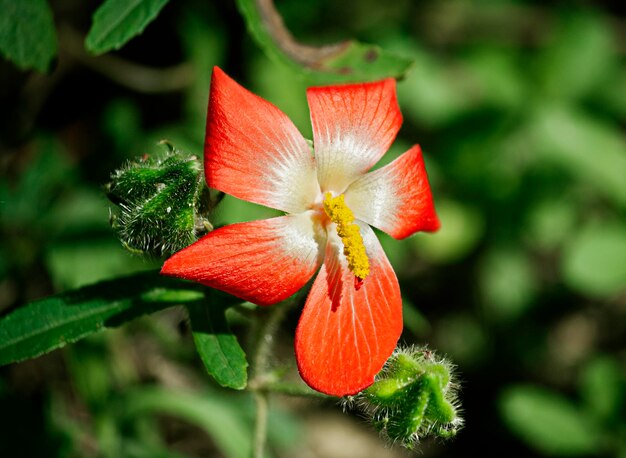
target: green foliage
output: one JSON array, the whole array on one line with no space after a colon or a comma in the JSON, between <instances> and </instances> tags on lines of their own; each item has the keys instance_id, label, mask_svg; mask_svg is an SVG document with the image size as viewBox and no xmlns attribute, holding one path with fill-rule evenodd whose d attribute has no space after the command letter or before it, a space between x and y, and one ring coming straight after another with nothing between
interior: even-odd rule
<instances>
[{"instance_id":1,"label":"green foliage","mask_svg":"<svg viewBox=\"0 0 626 458\"><path fill-rule=\"evenodd\" d=\"M564 397L554 392L538 387L526 385L508 387L500 397L500 406L504 420L514 433L542 453L555 456L576 456L592 454L598 451L600 446L600 437L597 425L579 409Z\"/></svg>"},{"instance_id":2,"label":"green foliage","mask_svg":"<svg viewBox=\"0 0 626 458\"><path fill-rule=\"evenodd\" d=\"M224 456L236 458L249 458L251 451L251 440L252 428L250 415L252 406L249 397L232 396L232 394L214 390L205 390L201 392L184 392L159 388L133 390L118 400L115 407L125 418L141 417L152 417L156 415L169 415L190 423L199 427L214 440L219 450ZM294 427L295 419L284 411L277 408L271 410L268 421L270 443L282 447L292 447L300 434L299 430Z\"/></svg>"},{"instance_id":3,"label":"green foliage","mask_svg":"<svg viewBox=\"0 0 626 458\"><path fill-rule=\"evenodd\" d=\"M484 232L484 221L476 210L464 204L449 200L439 199L436 203L436 207L442 226L440 230L435 233L422 237L416 237L412 239L417 253L430 261L440 263L449 264L464 258L475 248Z\"/></svg>"},{"instance_id":4,"label":"green foliage","mask_svg":"<svg viewBox=\"0 0 626 458\"><path fill-rule=\"evenodd\" d=\"M619 420L620 415L626 407L626 375L617 360L607 356L601 356L593 359L584 367L580 377L580 390L585 406L597 420L604 421L612 425L616 424Z\"/></svg>"},{"instance_id":5,"label":"green foliage","mask_svg":"<svg viewBox=\"0 0 626 458\"><path fill-rule=\"evenodd\" d=\"M542 85L547 96L565 99L574 99L586 96L598 86L605 83L615 63L617 57L611 30L600 15L592 12L585 14L567 14L563 16L539 62Z\"/></svg>"},{"instance_id":6,"label":"green foliage","mask_svg":"<svg viewBox=\"0 0 626 458\"><path fill-rule=\"evenodd\" d=\"M159 317L147 317L124 328L90 337L72 346L66 353L69 375L80 403L89 405L91 414L89 419L77 419L67 408L67 401L60 390L52 390L48 407L49 428L64 439L63 451L59 450L56 455L82 456L95 449L101 456L150 457L174 457L193 456L188 451L198 433L210 437L210 446L204 449L208 456L249 457L251 445L253 405L248 394L216 389L210 386L166 386L153 384L149 386L140 383L141 371L133 359L138 356L158 379L171 377L185 384L190 371L176 362L187 361L186 351L179 351L186 346L186 339L170 335L163 339L163 319L167 317L162 313ZM269 412L269 442L273 449L291 450L301 434L295 417L275 405ZM135 346L149 344L155 353L146 356ZM176 443L167 445L165 437L172 434L176 435ZM49 449L47 455L54 455L54 449ZM148 328L158 331L145 334ZM199 372L196 380L204 380Z\"/></svg>"},{"instance_id":7,"label":"green foliage","mask_svg":"<svg viewBox=\"0 0 626 458\"><path fill-rule=\"evenodd\" d=\"M74 186L76 182L75 171L72 167L64 149L59 141L48 135L43 135L32 140L31 147L34 152L29 168L12 182L8 180L0 180L0 199L3 203L0 207L0 220L5 228L25 226L31 225L36 221L43 222L49 225L52 210L56 201L67 193L68 188Z\"/></svg>"},{"instance_id":8,"label":"green foliage","mask_svg":"<svg viewBox=\"0 0 626 458\"><path fill-rule=\"evenodd\" d=\"M222 386L240 390L245 388L247 383L247 374L246 369L248 365L246 357L237 340L228 327L225 315L225 307L221 305L212 305L197 304L188 307L190 320L193 331L193 336L196 348L209 374Z\"/></svg>"},{"instance_id":9,"label":"green foliage","mask_svg":"<svg viewBox=\"0 0 626 458\"><path fill-rule=\"evenodd\" d=\"M564 254L562 263L563 275L566 282L574 289L590 295L599 297L608 296L622 292L626 289L626 229L626 225L616 222L603 224L593 223L586 224L575 237L569 241Z\"/></svg>"},{"instance_id":10,"label":"green foliage","mask_svg":"<svg viewBox=\"0 0 626 458\"><path fill-rule=\"evenodd\" d=\"M162 277L153 272L149 272L105 282L43 299L22 307L0 320L0 365L35 357L78 340L90 334L112 327L118 326L141 315L177 305L199 300L204 296L195 286L179 281Z\"/></svg>"},{"instance_id":11,"label":"green foliage","mask_svg":"<svg viewBox=\"0 0 626 458\"><path fill-rule=\"evenodd\" d=\"M205 394L184 393L155 388L137 391L128 395L121 406L129 416L141 414L145 415L164 414L172 415L190 422L199 426L216 441L219 448L226 456L246 458L250 456L251 445L250 436L250 428L241 414L232 406L236 400L231 397L226 397L209 392Z\"/></svg>"},{"instance_id":12,"label":"green foliage","mask_svg":"<svg viewBox=\"0 0 626 458\"><path fill-rule=\"evenodd\" d=\"M537 151L547 163L552 163L561 169L568 172L577 180L591 187L608 198L626 208L626 182L623 178L626 174L626 142L617 127L592 118L583 112L564 106L547 104L538 109L531 124L529 133L534 140Z\"/></svg>"},{"instance_id":13,"label":"green foliage","mask_svg":"<svg viewBox=\"0 0 626 458\"><path fill-rule=\"evenodd\" d=\"M57 52L57 45L54 24L51 10L46 0L0 0L0 47L0 54L12 61L21 69L34 69L40 72L47 72Z\"/></svg>"},{"instance_id":14,"label":"green foliage","mask_svg":"<svg viewBox=\"0 0 626 458\"><path fill-rule=\"evenodd\" d=\"M523 315L527 308L532 305L538 288L537 282L534 276L532 263L525 254L514 249L509 248L497 247L492 252L487 254L480 269L480 284L486 308L488 308L491 316L504 321L511 321Z\"/></svg>"},{"instance_id":15,"label":"green foliage","mask_svg":"<svg viewBox=\"0 0 626 458\"><path fill-rule=\"evenodd\" d=\"M461 112L467 109L469 102L468 97L462 86L462 81L457 78L452 70L447 68L443 62L436 56L419 47L416 42L393 43L403 54L410 55L414 60L414 65L404 81L398 85L398 95L403 112L406 117L426 126L437 126L444 125L454 119Z\"/></svg>"},{"instance_id":16,"label":"green foliage","mask_svg":"<svg viewBox=\"0 0 626 458\"><path fill-rule=\"evenodd\" d=\"M85 41L86 49L95 54L101 54L111 50L119 49L131 39L137 35L141 34L147 25L155 19L163 7L167 4L169 0L105 0L93 15L93 24Z\"/></svg>"}]
</instances>

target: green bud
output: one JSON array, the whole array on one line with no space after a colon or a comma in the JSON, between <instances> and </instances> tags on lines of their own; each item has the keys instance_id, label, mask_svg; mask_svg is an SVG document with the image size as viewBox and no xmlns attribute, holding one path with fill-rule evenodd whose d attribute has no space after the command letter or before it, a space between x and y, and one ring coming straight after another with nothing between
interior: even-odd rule
<instances>
[{"instance_id":1,"label":"green bud","mask_svg":"<svg viewBox=\"0 0 626 458\"><path fill-rule=\"evenodd\" d=\"M463 425L463 421L459 414L459 403L457 398L458 384L454 381L453 366L430 351L422 348L397 349L377 377L375 383L351 399L364 409L377 429L393 443L398 443L410 449L414 448L420 439L429 435L447 438L454 436Z\"/></svg>"},{"instance_id":2,"label":"green bud","mask_svg":"<svg viewBox=\"0 0 626 458\"><path fill-rule=\"evenodd\" d=\"M110 201L117 206L110 209L110 222L124 246L132 252L160 257L168 256L194 242L213 228L207 217L209 212L216 204L204 182L201 163L197 156L187 155L164 142L168 148L166 152L152 156L146 156L130 162L111 175L111 182L105 185L105 192Z\"/></svg>"}]
</instances>

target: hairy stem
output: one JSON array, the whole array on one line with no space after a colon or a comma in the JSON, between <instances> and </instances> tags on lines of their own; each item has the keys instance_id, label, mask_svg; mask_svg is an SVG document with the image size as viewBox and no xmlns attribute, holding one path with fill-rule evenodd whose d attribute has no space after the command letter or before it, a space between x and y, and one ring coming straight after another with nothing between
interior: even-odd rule
<instances>
[{"instance_id":1,"label":"hairy stem","mask_svg":"<svg viewBox=\"0 0 626 458\"><path fill-rule=\"evenodd\" d=\"M256 406L256 410L253 449L253 458L263 458L264 454L264 451L267 439L267 427L269 404L268 393L264 391L256 391L254 395Z\"/></svg>"},{"instance_id":2,"label":"hairy stem","mask_svg":"<svg viewBox=\"0 0 626 458\"><path fill-rule=\"evenodd\" d=\"M269 312L269 316L263 316L262 309L258 309L251 329L253 340L251 348L255 349L251 363L251 379L248 387L254 391L254 397L256 405L255 427L253 441L253 458L263 458L267 435L267 422L269 403L269 393L265 386L267 379L271 377L269 373L269 359L276 333L288 309L288 303L283 302L272 306Z\"/></svg>"}]
</instances>

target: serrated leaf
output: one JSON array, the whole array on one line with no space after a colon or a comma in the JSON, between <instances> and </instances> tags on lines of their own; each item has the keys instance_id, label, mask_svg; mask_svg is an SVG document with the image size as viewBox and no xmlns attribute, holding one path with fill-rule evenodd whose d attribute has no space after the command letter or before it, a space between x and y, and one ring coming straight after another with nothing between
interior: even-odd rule
<instances>
[{"instance_id":1,"label":"serrated leaf","mask_svg":"<svg viewBox=\"0 0 626 458\"><path fill-rule=\"evenodd\" d=\"M144 314L151 313L162 309L203 299L205 295L198 286L178 280L160 276L157 272L143 272L128 277L103 282L53 296L25 305L0 320L0 365L6 364L36 357L109 327L115 327Z\"/></svg>"},{"instance_id":2,"label":"serrated leaf","mask_svg":"<svg viewBox=\"0 0 626 458\"><path fill-rule=\"evenodd\" d=\"M199 304L188 307L189 313L196 348L209 374L222 386L237 389L245 389L247 382L247 364L246 356L239 344L236 337L230 330L224 314L225 308L223 304Z\"/></svg>"},{"instance_id":3,"label":"serrated leaf","mask_svg":"<svg viewBox=\"0 0 626 458\"><path fill-rule=\"evenodd\" d=\"M563 456L586 455L592 453L598 449L600 437L596 425L580 410L560 395L545 389L529 385L521 385L508 388L500 397L500 406L501 414L505 422L512 431L529 445L546 455Z\"/></svg>"},{"instance_id":4,"label":"serrated leaf","mask_svg":"<svg viewBox=\"0 0 626 458\"><path fill-rule=\"evenodd\" d=\"M317 83L330 83L380 80L387 77L402 78L412 65L413 60L382 51L378 46L365 44L354 41L348 41L334 45L317 48L303 45L292 40L288 34L278 30L273 33L280 35L281 44L276 41L268 27L271 22L275 27L277 21L283 23L266 11L262 14L259 8L259 3L254 0L237 0L238 7L246 22L249 32L269 57L312 79Z\"/></svg>"},{"instance_id":5,"label":"serrated leaf","mask_svg":"<svg viewBox=\"0 0 626 458\"><path fill-rule=\"evenodd\" d=\"M46 0L0 0L0 53L13 62L21 69L29 69L33 68L41 72L48 71L51 61L57 54L56 34L51 10Z\"/></svg>"},{"instance_id":6,"label":"serrated leaf","mask_svg":"<svg viewBox=\"0 0 626 458\"><path fill-rule=\"evenodd\" d=\"M169 0L106 0L97 10L93 17L93 24L87 36L85 43L87 50L95 54L101 54L114 49L119 49L132 38L142 33L146 26L155 19L163 7L167 4Z\"/></svg>"}]
</instances>

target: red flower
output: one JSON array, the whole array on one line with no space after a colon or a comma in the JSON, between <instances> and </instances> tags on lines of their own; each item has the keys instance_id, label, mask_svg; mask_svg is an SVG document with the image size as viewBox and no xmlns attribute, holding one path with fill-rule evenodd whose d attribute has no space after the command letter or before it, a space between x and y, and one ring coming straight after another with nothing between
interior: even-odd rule
<instances>
[{"instance_id":1,"label":"red flower","mask_svg":"<svg viewBox=\"0 0 626 458\"><path fill-rule=\"evenodd\" d=\"M394 140L402 121L397 103L394 79L371 83L309 88L307 94L313 128L314 152L292 122L275 106L246 90L216 67L212 75L205 145L205 175L208 186L242 199L286 212L285 216L221 227L165 261L162 273L199 282L260 305L274 304L294 294L320 269L308 297L296 332L295 349L298 367L302 378L314 389L332 395L341 396L356 393L370 385L395 347L402 330L402 302L397 278L370 225L400 240L420 230L434 232L439 226L420 149L417 145L388 165L369 173Z\"/></svg>"}]
</instances>

